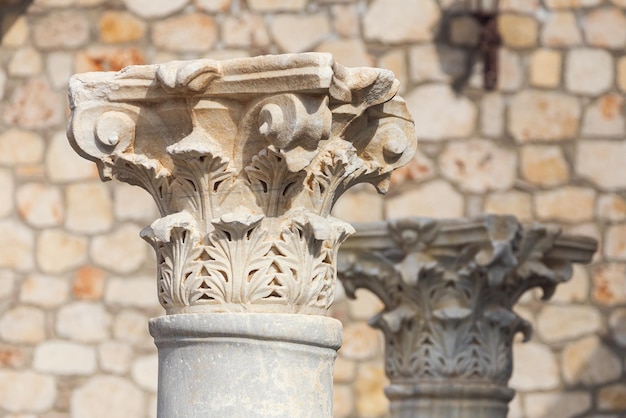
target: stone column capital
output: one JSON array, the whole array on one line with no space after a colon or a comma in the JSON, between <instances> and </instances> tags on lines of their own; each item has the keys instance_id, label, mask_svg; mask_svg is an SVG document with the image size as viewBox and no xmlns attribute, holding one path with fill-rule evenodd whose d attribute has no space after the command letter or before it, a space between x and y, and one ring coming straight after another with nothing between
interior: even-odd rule
<instances>
[{"instance_id":1,"label":"stone column capital","mask_svg":"<svg viewBox=\"0 0 626 418\"><path fill-rule=\"evenodd\" d=\"M216 61L212 60L178 61L165 64L129 67L117 73L91 73L76 75L70 81L71 118L67 133L74 148L86 158L95 161L104 180L114 178L144 188L153 196L162 216L141 233L156 248L159 271L159 299L169 314L191 312L256 312L325 313L332 301L336 274L334 261L338 246L352 231L350 225L329 216L333 203L347 189L358 182L370 182L384 193L392 170L409 161L416 147L414 125L403 100L396 96L398 82L390 71L368 68L346 68L334 63L329 54L307 53Z\"/></svg>"},{"instance_id":2,"label":"stone column capital","mask_svg":"<svg viewBox=\"0 0 626 418\"><path fill-rule=\"evenodd\" d=\"M559 228L534 224L524 226L511 216L487 216L470 220L440 220L421 218L409 218L369 224L355 225L357 232L346 241L339 254L338 274L348 295L354 297L355 289L364 288L376 294L384 303L385 309L369 322L382 330L386 340L386 370L392 385L385 391L391 400L412 399L414 408L423 399L426 405L434 399L441 399L441 408L450 408L445 400L492 400L481 404L485 409L480 413L461 416L506 416L506 405L513 395L507 384L512 372L512 342L516 332L523 332L526 338L530 338L531 326L513 311L513 307L523 293L532 288L542 287L545 300L552 295L557 285L569 279L572 273L572 263L589 263L597 246L595 240L584 237L563 235ZM431 410L423 416L451 416L438 414ZM406 411L393 416L415 416ZM490 401L496 413L488 413Z\"/></svg>"}]
</instances>

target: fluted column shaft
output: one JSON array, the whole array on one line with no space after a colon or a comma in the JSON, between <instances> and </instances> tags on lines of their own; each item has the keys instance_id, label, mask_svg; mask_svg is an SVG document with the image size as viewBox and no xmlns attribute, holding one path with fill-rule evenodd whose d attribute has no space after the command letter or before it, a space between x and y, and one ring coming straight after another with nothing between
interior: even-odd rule
<instances>
[{"instance_id":1,"label":"fluted column shaft","mask_svg":"<svg viewBox=\"0 0 626 418\"><path fill-rule=\"evenodd\" d=\"M71 119L67 133L72 144L81 155L96 162L105 181L114 178L143 188L153 196L162 216L141 232L156 251L158 271L156 285L159 300L168 314L149 323L159 351L158 417L162 418L330 417L332 413L332 365L341 340L341 323L325 316L332 302L336 279L336 258L339 245L353 232L351 225L329 216L333 203L347 189L358 182L369 182L384 192L393 169L408 162L416 147L414 127L403 100L395 96L399 84L390 71L366 68L348 69L333 62L331 55L310 53L218 61L210 60L180 61L159 65L129 67L117 73L86 73L70 79Z\"/></svg>"},{"instance_id":2,"label":"fluted column shaft","mask_svg":"<svg viewBox=\"0 0 626 418\"><path fill-rule=\"evenodd\" d=\"M596 242L590 238L562 235L559 229L540 225L522 226L511 216L487 216L472 220L440 220L413 218L356 226L357 233L349 238L340 251L338 273L348 295L353 297L357 288L369 289L383 301L385 310L370 320L371 325L382 330L386 340L385 367L391 383L386 389L392 418L505 418L514 392L507 385L512 373L512 347L514 335L521 331L527 340L530 336L531 326L513 311L513 307L523 293L534 287L542 287L546 299L550 297L558 284L571 278L571 263L588 263L596 249Z\"/></svg>"}]
</instances>

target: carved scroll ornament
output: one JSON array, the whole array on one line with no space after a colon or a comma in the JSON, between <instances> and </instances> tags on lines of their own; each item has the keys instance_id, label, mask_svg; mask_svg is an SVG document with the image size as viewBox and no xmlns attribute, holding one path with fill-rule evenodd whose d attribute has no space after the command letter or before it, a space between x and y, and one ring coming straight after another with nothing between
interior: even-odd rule
<instances>
[{"instance_id":1,"label":"carved scroll ornament","mask_svg":"<svg viewBox=\"0 0 626 418\"><path fill-rule=\"evenodd\" d=\"M383 302L386 309L369 322L382 330L386 340L386 371L393 384L386 390L390 398L416 395L421 392L428 397L459 397L459 392L471 397L498 397L496 391L507 403L514 393L506 387L512 371L512 345L514 335L519 332L530 338L531 325L513 311L513 307L523 293L534 287L543 288L544 300L550 297L558 284L570 279L573 262L589 263L596 248L594 239L562 235L560 229L540 225L522 226L514 218L506 216L488 216L473 220L440 220L412 218L382 223L356 226L357 233L348 239L340 252L338 273L348 295L354 297L355 289L364 288L374 292Z\"/></svg>"},{"instance_id":2,"label":"carved scroll ornament","mask_svg":"<svg viewBox=\"0 0 626 418\"><path fill-rule=\"evenodd\" d=\"M103 180L114 178L144 188L153 196L162 216L141 233L157 252L159 298L168 313L242 311L325 313L332 301L336 276L335 260L338 246L353 231L350 225L329 216L333 204L344 191L358 182L370 182L384 193L392 170L408 162L416 147L414 125L403 100L396 96L398 82L390 71L368 68L347 69L333 62L329 54L306 53L219 61L207 60L181 61L158 65L129 67L117 73L90 73L73 76L70 82L71 118L67 133L76 151L98 164Z\"/></svg>"}]
</instances>

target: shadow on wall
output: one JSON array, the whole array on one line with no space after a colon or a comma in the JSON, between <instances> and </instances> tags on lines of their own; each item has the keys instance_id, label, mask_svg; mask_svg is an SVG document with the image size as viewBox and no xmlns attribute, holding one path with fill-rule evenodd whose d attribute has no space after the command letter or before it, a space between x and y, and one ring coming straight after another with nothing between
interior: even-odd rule
<instances>
[{"instance_id":1,"label":"shadow on wall","mask_svg":"<svg viewBox=\"0 0 626 418\"><path fill-rule=\"evenodd\" d=\"M33 0L0 0L0 43L5 35L19 17L24 14L27 8L32 4Z\"/></svg>"}]
</instances>

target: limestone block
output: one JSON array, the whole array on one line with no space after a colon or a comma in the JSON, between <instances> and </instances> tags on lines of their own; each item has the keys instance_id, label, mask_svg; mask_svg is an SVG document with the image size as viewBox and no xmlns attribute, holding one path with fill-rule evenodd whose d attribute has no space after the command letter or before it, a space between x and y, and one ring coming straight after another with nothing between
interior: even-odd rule
<instances>
[{"instance_id":1,"label":"limestone block","mask_svg":"<svg viewBox=\"0 0 626 418\"><path fill-rule=\"evenodd\" d=\"M89 28L89 23L85 16L77 11L68 10L48 13L36 22L33 28L33 39L35 46L43 50L72 49L79 47L87 43L90 37Z\"/></svg>"},{"instance_id":2,"label":"limestone block","mask_svg":"<svg viewBox=\"0 0 626 418\"><path fill-rule=\"evenodd\" d=\"M581 113L580 103L575 97L555 92L547 92L526 90L514 96L508 109L509 125L509 131L517 141L524 142L530 140L541 140L552 141L573 138L577 135Z\"/></svg>"},{"instance_id":3,"label":"limestone block","mask_svg":"<svg viewBox=\"0 0 626 418\"><path fill-rule=\"evenodd\" d=\"M85 263L87 256L87 241L84 237L68 233L61 229L47 229L40 233L37 240L36 254L37 262L41 271L50 274L57 274L66 272Z\"/></svg>"},{"instance_id":4,"label":"limestone block","mask_svg":"<svg viewBox=\"0 0 626 418\"><path fill-rule=\"evenodd\" d=\"M354 409L354 398L353 389L348 385L335 385L333 389L333 418L348 418L351 414Z\"/></svg>"},{"instance_id":5,"label":"limestone block","mask_svg":"<svg viewBox=\"0 0 626 418\"><path fill-rule=\"evenodd\" d=\"M435 176L435 169L434 162L428 157L417 150L412 160L406 165L396 170L391 178L391 183L392 187L396 185L401 185L408 182L414 182L419 183L429 179Z\"/></svg>"},{"instance_id":6,"label":"limestone block","mask_svg":"<svg viewBox=\"0 0 626 418\"><path fill-rule=\"evenodd\" d=\"M524 395L524 406L527 418L544 418L549 415L552 418L569 418L584 412L588 410L592 405L591 395L587 392L581 391L576 392L554 393L536 393Z\"/></svg>"},{"instance_id":7,"label":"limestone block","mask_svg":"<svg viewBox=\"0 0 626 418\"><path fill-rule=\"evenodd\" d=\"M271 33L274 40L283 52L300 52L308 50L314 47L320 42L327 37L330 31L330 27L328 19L324 14L317 14L304 16L287 14L276 16L271 27Z\"/></svg>"},{"instance_id":8,"label":"limestone block","mask_svg":"<svg viewBox=\"0 0 626 418\"><path fill-rule=\"evenodd\" d=\"M596 47L614 49L623 49L626 45L626 17L623 11L614 7L607 7L592 10L588 12L584 19L584 23L581 25L584 31L586 41L588 45Z\"/></svg>"},{"instance_id":9,"label":"limestone block","mask_svg":"<svg viewBox=\"0 0 626 418\"><path fill-rule=\"evenodd\" d=\"M99 37L101 42L108 43L120 43L136 41L143 38L146 31L146 24L129 13L121 11L110 10L105 12L100 16L99 25Z\"/></svg>"},{"instance_id":10,"label":"limestone block","mask_svg":"<svg viewBox=\"0 0 626 418\"><path fill-rule=\"evenodd\" d=\"M22 306L18 306L3 313L0 319L0 336L4 342L17 343L32 344L40 342L44 340L46 336L45 325L45 315L43 311L34 307Z\"/></svg>"},{"instance_id":11,"label":"limestone block","mask_svg":"<svg viewBox=\"0 0 626 418\"><path fill-rule=\"evenodd\" d=\"M128 307L145 308L154 308L158 306L158 302L154 297L154 277L137 277L135 278L112 278L107 280L106 286L106 290L104 294L104 299L107 305Z\"/></svg>"},{"instance_id":12,"label":"limestone block","mask_svg":"<svg viewBox=\"0 0 626 418\"><path fill-rule=\"evenodd\" d=\"M567 282L560 285L552 298L552 302L562 304L584 303L588 301L589 296L590 282L589 275L585 267L576 264L573 269L573 274L571 279Z\"/></svg>"},{"instance_id":13,"label":"limestone block","mask_svg":"<svg viewBox=\"0 0 626 418\"><path fill-rule=\"evenodd\" d=\"M141 347L153 347L153 342L148 333L148 325L147 327L148 317L144 314L135 310L130 310L126 309L118 313L115 317L113 323L113 334L116 339Z\"/></svg>"},{"instance_id":14,"label":"limestone block","mask_svg":"<svg viewBox=\"0 0 626 418\"><path fill-rule=\"evenodd\" d=\"M626 409L626 384L616 384L609 386L600 389L598 393L598 409L605 411L609 411L620 412Z\"/></svg>"},{"instance_id":15,"label":"limestone block","mask_svg":"<svg viewBox=\"0 0 626 418\"><path fill-rule=\"evenodd\" d=\"M155 19L165 17L171 15L180 10L188 4L190 0L123 0L126 7L132 12L138 16L145 19Z\"/></svg>"},{"instance_id":16,"label":"limestone block","mask_svg":"<svg viewBox=\"0 0 626 418\"><path fill-rule=\"evenodd\" d=\"M472 139L449 143L439 157L438 164L443 176L447 178L459 186L462 190L474 193L481 193L494 190L505 190L511 188L516 178L517 164L516 154L513 150L496 146L493 142L480 139Z\"/></svg>"},{"instance_id":17,"label":"limestone block","mask_svg":"<svg viewBox=\"0 0 626 418\"><path fill-rule=\"evenodd\" d=\"M537 328L538 334L543 340L549 343L560 342L577 338L591 334L600 330L602 326L602 321L601 316L596 308L589 306L574 306L545 306L539 315Z\"/></svg>"},{"instance_id":18,"label":"limestone block","mask_svg":"<svg viewBox=\"0 0 626 418\"><path fill-rule=\"evenodd\" d=\"M57 395L55 380L50 376L30 371L18 371L2 369L0 372L0 406L6 410L12 412L30 412L39 413L44 412L53 406Z\"/></svg>"},{"instance_id":19,"label":"limestone block","mask_svg":"<svg viewBox=\"0 0 626 418\"><path fill-rule=\"evenodd\" d=\"M434 38L434 28L440 17L440 9L434 0L376 0L370 4L363 19L364 34L366 39L390 44L417 41L427 41Z\"/></svg>"},{"instance_id":20,"label":"limestone block","mask_svg":"<svg viewBox=\"0 0 626 418\"><path fill-rule=\"evenodd\" d=\"M562 68L562 58L561 53L553 50L545 49L541 49L534 52L531 57L530 68L530 81L532 85L540 87L553 88L557 87L560 84Z\"/></svg>"},{"instance_id":21,"label":"limestone block","mask_svg":"<svg viewBox=\"0 0 626 418\"><path fill-rule=\"evenodd\" d=\"M80 344L66 341L56 340L49 340L37 346L34 352L33 367L37 371L58 375L92 375L96 370L96 356L94 348Z\"/></svg>"},{"instance_id":22,"label":"limestone block","mask_svg":"<svg viewBox=\"0 0 626 418\"><path fill-rule=\"evenodd\" d=\"M127 343L116 341L108 341L102 343L97 347L99 366L104 372L122 375L126 373L130 368L133 352L132 347Z\"/></svg>"},{"instance_id":23,"label":"limestone block","mask_svg":"<svg viewBox=\"0 0 626 418\"><path fill-rule=\"evenodd\" d=\"M11 170L7 169L0 169L0 217L5 217L9 215L13 212L14 202L14 181L13 176Z\"/></svg>"},{"instance_id":24,"label":"limestone block","mask_svg":"<svg viewBox=\"0 0 626 418\"><path fill-rule=\"evenodd\" d=\"M32 230L23 225L12 220L0 221L0 267L8 268L23 272L32 270L34 266L34 234Z\"/></svg>"},{"instance_id":25,"label":"limestone block","mask_svg":"<svg viewBox=\"0 0 626 418\"><path fill-rule=\"evenodd\" d=\"M97 178L98 174L96 165L92 162L79 157L72 149L67 140L65 132L56 132L49 142L45 159L46 165L46 176L53 182L65 183L80 180L93 179Z\"/></svg>"},{"instance_id":26,"label":"limestone block","mask_svg":"<svg viewBox=\"0 0 626 418\"><path fill-rule=\"evenodd\" d=\"M616 175L623 166L624 161L626 161L626 142L622 141L594 140L580 141L577 148L576 161L575 165L577 173L581 176L589 179L602 189L609 190L623 189L626 185L626 179L624 176Z\"/></svg>"},{"instance_id":27,"label":"limestone block","mask_svg":"<svg viewBox=\"0 0 626 418\"><path fill-rule=\"evenodd\" d=\"M370 222L382 220L383 218L384 201L382 197L370 191L358 191L348 192L340 198L333 209L332 215L349 222ZM362 209L367 207L367 211Z\"/></svg>"},{"instance_id":28,"label":"limestone block","mask_svg":"<svg viewBox=\"0 0 626 418\"><path fill-rule=\"evenodd\" d=\"M72 393L70 407L70 411L72 418L136 418L144 415L145 407L145 395L137 387L127 380L120 377L112 376L96 376L89 379L87 382Z\"/></svg>"},{"instance_id":29,"label":"limestone block","mask_svg":"<svg viewBox=\"0 0 626 418\"><path fill-rule=\"evenodd\" d=\"M609 259L626 260L626 224L620 224L618 225L610 225L605 234L605 241L604 248L605 256Z\"/></svg>"},{"instance_id":30,"label":"limestone block","mask_svg":"<svg viewBox=\"0 0 626 418\"><path fill-rule=\"evenodd\" d=\"M457 97L449 86L438 84L428 84L413 90L407 97L407 105L415 119L416 132L419 138L425 140L438 140L450 138L464 138L470 135L474 131L476 122L476 107L470 100L464 97Z\"/></svg>"},{"instance_id":31,"label":"limestone block","mask_svg":"<svg viewBox=\"0 0 626 418\"><path fill-rule=\"evenodd\" d=\"M622 57L618 59L617 70L617 82L618 86L622 91L626 91L626 57Z\"/></svg>"},{"instance_id":32,"label":"limestone block","mask_svg":"<svg viewBox=\"0 0 626 418\"><path fill-rule=\"evenodd\" d=\"M613 340L621 346L626 346L626 308L620 308L613 311L610 316L609 321L609 326L610 330Z\"/></svg>"},{"instance_id":33,"label":"limestone block","mask_svg":"<svg viewBox=\"0 0 626 418\"><path fill-rule=\"evenodd\" d=\"M69 286L66 280L54 277L38 275L31 275L22 282L20 289L19 300L28 304L33 304L42 307L47 308L59 306L66 302L69 294Z\"/></svg>"},{"instance_id":34,"label":"limestone block","mask_svg":"<svg viewBox=\"0 0 626 418\"><path fill-rule=\"evenodd\" d=\"M582 35L575 16L571 11L562 11L549 14L547 20L544 25L541 35L541 41L544 46L551 47L563 47L579 45L582 43Z\"/></svg>"},{"instance_id":35,"label":"limestone block","mask_svg":"<svg viewBox=\"0 0 626 418\"><path fill-rule=\"evenodd\" d=\"M264 21L261 16L247 13L243 13L237 16L227 16L222 24L222 38L225 44L230 47L247 47L251 46L256 47L267 46L270 42L269 34Z\"/></svg>"},{"instance_id":36,"label":"limestone block","mask_svg":"<svg viewBox=\"0 0 626 418\"><path fill-rule=\"evenodd\" d=\"M331 13L333 20L333 29L339 36L348 38L353 37L358 37L360 34L360 13L357 6L348 4L347 5L339 4L331 6ZM398 76L397 72L395 76Z\"/></svg>"},{"instance_id":37,"label":"limestone block","mask_svg":"<svg viewBox=\"0 0 626 418\"><path fill-rule=\"evenodd\" d=\"M533 219L532 210L532 198L530 194L524 192L514 191L509 192L495 193L491 193L487 196L485 201L484 212L492 214L505 215L509 214L514 216L522 221L530 221Z\"/></svg>"},{"instance_id":38,"label":"limestone block","mask_svg":"<svg viewBox=\"0 0 626 418\"><path fill-rule=\"evenodd\" d=\"M0 134L0 163L12 166L23 164L33 164L38 163L42 160L44 149L44 142L40 135L34 132L13 128L7 130Z\"/></svg>"},{"instance_id":39,"label":"limestone block","mask_svg":"<svg viewBox=\"0 0 626 418\"><path fill-rule=\"evenodd\" d=\"M505 119L504 121L505 100L502 95L497 93L484 94L480 104L480 125L482 134L488 137L500 137L504 130Z\"/></svg>"},{"instance_id":40,"label":"limestone block","mask_svg":"<svg viewBox=\"0 0 626 418\"><path fill-rule=\"evenodd\" d=\"M623 137L625 130L625 121L621 111L624 101L622 95L613 94L609 94L599 98L590 104L585 112L582 128L582 134L591 137L614 137L619 138Z\"/></svg>"},{"instance_id":41,"label":"limestone block","mask_svg":"<svg viewBox=\"0 0 626 418\"><path fill-rule=\"evenodd\" d=\"M6 123L29 129L33 129L45 128L60 124L64 115L64 111L65 107L63 97L58 93L52 91L48 82L41 78L32 78L27 81L15 89L8 104L5 108L3 118Z\"/></svg>"},{"instance_id":42,"label":"limestone block","mask_svg":"<svg viewBox=\"0 0 626 418\"><path fill-rule=\"evenodd\" d=\"M208 12L212 13L217 12L227 12L230 8L231 4L231 0L194 0L194 4L197 9Z\"/></svg>"},{"instance_id":43,"label":"limestone block","mask_svg":"<svg viewBox=\"0 0 626 418\"><path fill-rule=\"evenodd\" d=\"M357 377L355 382L356 410L359 417L368 418L374 418L383 415L388 409L389 402L384 395L384 387L388 384L388 380L385 375L384 368L380 365L376 363L361 363L358 368Z\"/></svg>"},{"instance_id":44,"label":"limestone block","mask_svg":"<svg viewBox=\"0 0 626 418\"><path fill-rule=\"evenodd\" d=\"M102 270L92 266L88 265L81 267L77 270L72 283L72 294L75 298L85 300L99 300L102 296L104 288L104 283L105 275Z\"/></svg>"},{"instance_id":45,"label":"limestone block","mask_svg":"<svg viewBox=\"0 0 626 418\"><path fill-rule=\"evenodd\" d=\"M319 44L316 49L317 52L324 52L332 54L336 59L346 65L355 67L364 66L369 66L373 65L373 57L368 52L365 45L361 40L355 39L349 39L347 40L339 40L325 41Z\"/></svg>"},{"instance_id":46,"label":"limestone block","mask_svg":"<svg viewBox=\"0 0 626 418\"><path fill-rule=\"evenodd\" d=\"M113 223L112 199L110 190L106 185L99 183L92 182L90 183L76 183L69 185L66 189L67 209L67 213L65 225L68 230L78 233L99 233L107 231L112 227Z\"/></svg>"},{"instance_id":47,"label":"limestone block","mask_svg":"<svg viewBox=\"0 0 626 418\"><path fill-rule=\"evenodd\" d=\"M140 357L134 361L131 367L131 375L136 384L141 388L150 392L155 393L157 392L158 375L158 358L156 354Z\"/></svg>"},{"instance_id":48,"label":"limestone block","mask_svg":"<svg viewBox=\"0 0 626 418\"><path fill-rule=\"evenodd\" d=\"M21 15L21 16L5 15L2 23L3 29L8 26L8 30L3 34L0 45L4 48L15 48L23 46L28 38L30 29L25 15Z\"/></svg>"},{"instance_id":49,"label":"limestone block","mask_svg":"<svg viewBox=\"0 0 626 418\"><path fill-rule=\"evenodd\" d=\"M566 58L565 84L569 91L586 95L597 95L606 92L612 86L614 79L614 65L612 57L607 51L599 49L582 48L569 51Z\"/></svg>"},{"instance_id":50,"label":"limestone block","mask_svg":"<svg viewBox=\"0 0 626 418\"><path fill-rule=\"evenodd\" d=\"M111 233L104 235L98 235L92 239L89 251L91 258L97 266L108 269L119 274L129 274L139 269L146 259L147 251L147 246L139 240L136 239L140 232L140 228L133 224L127 223L120 226Z\"/></svg>"},{"instance_id":51,"label":"limestone block","mask_svg":"<svg viewBox=\"0 0 626 418\"><path fill-rule=\"evenodd\" d=\"M452 44L464 46L475 46L478 44L480 32L480 25L475 18L468 16L460 16L451 19L449 33L449 38Z\"/></svg>"},{"instance_id":52,"label":"limestone block","mask_svg":"<svg viewBox=\"0 0 626 418\"><path fill-rule=\"evenodd\" d=\"M356 322L348 324L343 330L344 341L342 346L339 351L339 355L350 360L366 360L374 358L379 354L381 346L381 336L379 331L373 329L365 322Z\"/></svg>"},{"instance_id":53,"label":"limestone block","mask_svg":"<svg viewBox=\"0 0 626 418\"><path fill-rule=\"evenodd\" d=\"M595 301L603 305L613 306L619 304L626 303L626 264L614 263L608 263L595 268L593 272L593 297Z\"/></svg>"},{"instance_id":54,"label":"limestone block","mask_svg":"<svg viewBox=\"0 0 626 418\"><path fill-rule=\"evenodd\" d=\"M158 47L168 51L183 52L202 52L207 51L212 48L217 39L218 33L218 28L213 18L210 16L199 14L189 14L172 17L162 21L155 22L152 27L152 42ZM171 2L167 0L167 4L174 4L177 2ZM145 0L149 3L153 0ZM181 0L186 3L189 0Z\"/></svg>"},{"instance_id":55,"label":"limestone block","mask_svg":"<svg viewBox=\"0 0 626 418\"><path fill-rule=\"evenodd\" d=\"M592 7L600 4L603 0L546 0L546 6L550 8L559 9L573 9L585 7Z\"/></svg>"},{"instance_id":56,"label":"limestone block","mask_svg":"<svg viewBox=\"0 0 626 418\"><path fill-rule=\"evenodd\" d=\"M461 194L456 191L448 182L441 180L433 180L422 185L418 188L386 200L386 215L388 219L398 218L410 216L420 216L441 218L444 217L461 217L464 213L464 200Z\"/></svg>"},{"instance_id":57,"label":"limestone block","mask_svg":"<svg viewBox=\"0 0 626 418\"><path fill-rule=\"evenodd\" d=\"M513 348L513 373L510 382L511 387L519 391L536 391L554 389L558 387L560 382L559 366L555 355L548 346L534 342L529 342L524 344L515 344Z\"/></svg>"},{"instance_id":58,"label":"limestone block","mask_svg":"<svg viewBox=\"0 0 626 418\"><path fill-rule=\"evenodd\" d=\"M626 220L626 200L617 194L606 194L598 197L597 204L597 210L596 208L597 215L600 219L610 221L619 221Z\"/></svg>"},{"instance_id":59,"label":"limestone block","mask_svg":"<svg viewBox=\"0 0 626 418\"><path fill-rule=\"evenodd\" d=\"M110 315L105 309L103 305L98 303L86 302L80 302L72 303L64 306L58 311L56 319L56 331L59 336L82 342L97 342L105 340L109 337L111 320Z\"/></svg>"},{"instance_id":60,"label":"limestone block","mask_svg":"<svg viewBox=\"0 0 626 418\"><path fill-rule=\"evenodd\" d=\"M572 385L577 384L591 385L609 382L618 379L622 373L622 363L618 357L607 347L602 342L597 336L589 336L571 344L565 347L562 356L562 363L563 375L565 382Z\"/></svg>"},{"instance_id":61,"label":"limestone block","mask_svg":"<svg viewBox=\"0 0 626 418\"><path fill-rule=\"evenodd\" d=\"M43 61L40 53L33 48L27 47L26 48L22 48L16 51L9 62L8 67L8 71L9 75L17 77L31 77L40 74L43 68Z\"/></svg>"},{"instance_id":62,"label":"limestone block","mask_svg":"<svg viewBox=\"0 0 626 418\"><path fill-rule=\"evenodd\" d=\"M261 12L284 11L298 11L303 9L306 4L306 0L248 0L248 6L253 10Z\"/></svg>"},{"instance_id":63,"label":"limestone block","mask_svg":"<svg viewBox=\"0 0 626 418\"><path fill-rule=\"evenodd\" d=\"M135 47L122 47L100 46L96 45L80 51L76 54L74 66L76 71L80 72L93 71L117 71L127 66L132 65L143 64L145 60L143 52L139 49Z\"/></svg>"},{"instance_id":64,"label":"limestone block","mask_svg":"<svg viewBox=\"0 0 626 418\"><path fill-rule=\"evenodd\" d=\"M525 76L524 71L524 67L521 55L513 50L505 48L500 48L498 60L499 64L498 90L510 92L519 90L523 85Z\"/></svg>"},{"instance_id":65,"label":"limestone block","mask_svg":"<svg viewBox=\"0 0 626 418\"><path fill-rule=\"evenodd\" d=\"M529 16L523 16L515 14L510 14L504 13L498 16L498 29L505 46L516 49L530 48L536 45L538 34L538 24L537 20Z\"/></svg>"},{"instance_id":66,"label":"limestone block","mask_svg":"<svg viewBox=\"0 0 626 418\"><path fill-rule=\"evenodd\" d=\"M593 189L582 188L571 186L567 186L562 188L541 192L535 193L535 209L538 218L544 220L560 220L568 222L579 222L593 219L595 193Z\"/></svg>"},{"instance_id":67,"label":"limestone block","mask_svg":"<svg viewBox=\"0 0 626 418\"><path fill-rule=\"evenodd\" d=\"M528 145L521 148L521 169L524 179L529 182L540 186L553 186L565 183L569 180L570 174L570 170L561 148L556 146Z\"/></svg>"},{"instance_id":68,"label":"limestone block","mask_svg":"<svg viewBox=\"0 0 626 418\"><path fill-rule=\"evenodd\" d=\"M61 192L58 187L47 185L43 183L29 183L21 186L17 191L16 196L16 204L19 215L28 224L35 227L50 227L59 226L63 221L65 211Z\"/></svg>"}]
</instances>

